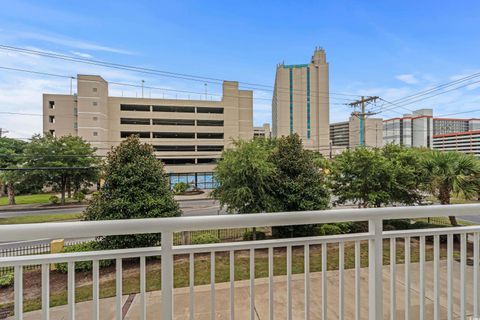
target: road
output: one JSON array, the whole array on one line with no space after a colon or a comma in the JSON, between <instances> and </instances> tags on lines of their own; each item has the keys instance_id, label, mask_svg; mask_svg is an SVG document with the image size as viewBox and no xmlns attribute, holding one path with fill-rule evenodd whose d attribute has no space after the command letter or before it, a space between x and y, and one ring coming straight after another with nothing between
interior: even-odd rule
<instances>
[{"instance_id":1,"label":"road","mask_svg":"<svg viewBox=\"0 0 480 320\"><path fill-rule=\"evenodd\" d=\"M200 200L179 201L180 207L183 213L182 216L202 216L226 214L225 210L221 210L217 201L210 199L204 199ZM14 217L50 214L61 214L82 212L85 208L74 207L76 208L66 208L43 210L7 211L0 211L0 218ZM49 243L52 239L40 239L33 241L7 242L0 242L0 250L11 249L20 247L40 245ZM65 239L68 241L73 241L82 240L84 239Z\"/></svg>"},{"instance_id":2,"label":"road","mask_svg":"<svg viewBox=\"0 0 480 320\"><path fill-rule=\"evenodd\" d=\"M223 210L220 210L218 202L214 200L210 199L204 199L200 200L179 201L180 207L182 209L183 215L181 216L199 216L214 215L223 214L227 213ZM4 218L26 216L36 215L53 214L60 214L75 213L82 212L86 207L74 207L72 208L63 208L43 210L33 210L11 211L0 211L0 218Z\"/></svg>"}]
</instances>

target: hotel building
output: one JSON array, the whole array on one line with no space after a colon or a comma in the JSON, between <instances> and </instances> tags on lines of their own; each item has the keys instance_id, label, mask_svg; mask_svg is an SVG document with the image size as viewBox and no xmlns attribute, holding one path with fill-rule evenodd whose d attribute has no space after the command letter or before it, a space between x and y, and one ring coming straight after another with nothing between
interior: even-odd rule
<instances>
[{"instance_id":1,"label":"hotel building","mask_svg":"<svg viewBox=\"0 0 480 320\"><path fill-rule=\"evenodd\" d=\"M251 139L253 135L253 115L252 90L239 90L238 82L230 81L223 81L223 94L220 101L138 98L108 96L108 82L101 77L94 75L77 75L77 95L43 94L43 130L59 136L67 135L80 136L96 148L99 155L105 155L112 146L116 146L124 139L131 135L138 135L142 141L152 145L156 156L163 161L172 184L183 181L200 188L212 188L214 184L212 174L217 161L221 156L221 151L232 146L232 139Z\"/></svg>"},{"instance_id":2,"label":"hotel building","mask_svg":"<svg viewBox=\"0 0 480 320\"><path fill-rule=\"evenodd\" d=\"M330 142L329 133L329 67L326 59L326 55L323 49L316 48L309 64L288 65L284 64L277 65L274 90L272 102L272 136L277 137L286 136L292 133L297 133L302 139L305 147L309 149L321 151L328 147Z\"/></svg>"},{"instance_id":3,"label":"hotel building","mask_svg":"<svg viewBox=\"0 0 480 320\"><path fill-rule=\"evenodd\" d=\"M339 122L330 124L330 136L333 155L339 154L346 149L351 149L361 145L360 138L360 119L356 116L351 116L348 121ZM365 123L365 147L383 147L383 122L381 118L366 118Z\"/></svg>"}]
</instances>

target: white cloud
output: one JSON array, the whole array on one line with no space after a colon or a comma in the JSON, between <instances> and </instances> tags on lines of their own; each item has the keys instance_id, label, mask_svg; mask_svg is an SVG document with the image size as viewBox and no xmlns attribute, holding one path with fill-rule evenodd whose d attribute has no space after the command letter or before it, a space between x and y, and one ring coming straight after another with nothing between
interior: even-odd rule
<instances>
[{"instance_id":1,"label":"white cloud","mask_svg":"<svg viewBox=\"0 0 480 320\"><path fill-rule=\"evenodd\" d=\"M94 57L90 54L76 51L72 51L71 53L77 56L88 59L90 59Z\"/></svg>"},{"instance_id":2,"label":"white cloud","mask_svg":"<svg viewBox=\"0 0 480 320\"><path fill-rule=\"evenodd\" d=\"M418 83L418 79L412 74L400 74L395 76L396 79L406 83L409 84L414 84Z\"/></svg>"},{"instance_id":3,"label":"white cloud","mask_svg":"<svg viewBox=\"0 0 480 320\"><path fill-rule=\"evenodd\" d=\"M85 50L100 51L122 54L131 55L135 54L134 52L117 48L112 47L93 43L77 39L73 39L64 37L59 35L55 35L39 33L29 32L20 32L15 35L18 38L33 40L43 41L67 47Z\"/></svg>"}]
</instances>

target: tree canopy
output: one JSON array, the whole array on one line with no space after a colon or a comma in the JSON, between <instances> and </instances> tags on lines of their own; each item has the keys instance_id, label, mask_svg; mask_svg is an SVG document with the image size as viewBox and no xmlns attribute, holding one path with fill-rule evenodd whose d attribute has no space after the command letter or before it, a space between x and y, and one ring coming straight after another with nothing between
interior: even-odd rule
<instances>
[{"instance_id":1,"label":"tree canopy","mask_svg":"<svg viewBox=\"0 0 480 320\"><path fill-rule=\"evenodd\" d=\"M20 140L3 137L0 140L0 168L4 169L9 168L17 168L25 162L25 158L21 156L23 152L27 143ZM15 188L16 184L20 183L23 177L23 173L16 171L5 171L1 170L0 173L0 185L6 185L10 205L15 205Z\"/></svg>"},{"instance_id":2,"label":"tree canopy","mask_svg":"<svg viewBox=\"0 0 480 320\"><path fill-rule=\"evenodd\" d=\"M212 196L220 202L220 205L226 207L227 211L231 213L250 213L269 212L274 209L275 203L271 191L274 180L275 168L274 164L268 161L273 145L269 140L254 139L250 141L234 141L234 148L224 151L222 157L217 166L214 173L218 186L212 193Z\"/></svg>"},{"instance_id":3,"label":"tree canopy","mask_svg":"<svg viewBox=\"0 0 480 320\"><path fill-rule=\"evenodd\" d=\"M98 195L94 197L84 214L86 220L104 220L173 217L181 215L178 204L174 200L162 162L156 159L151 145L141 143L137 136L131 136L122 142L119 146L114 148L108 153L104 169L105 184L101 187ZM102 239L102 243L107 248L118 248L141 247L158 245L161 237L157 234L147 234L143 235L109 236Z\"/></svg>"},{"instance_id":4,"label":"tree canopy","mask_svg":"<svg viewBox=\"0 0 480 320\"><path fill-rule=\"evenodd\" d=\"M82 185L86 184L90 184L97 181L99 173L99 159L95 157L95 151L86 141L79 137L68 135L69 136L56 137L50 134L42 136L34 136L31 141L25 149L25 155L27 160L26 165L31 168L44 168L41 170L33 171L30 177L44 181L47 186L50 186L61 193L61 203L65 204L65 196L67 189L71 186L78 188Z\"/></svg>"}]
</instances>

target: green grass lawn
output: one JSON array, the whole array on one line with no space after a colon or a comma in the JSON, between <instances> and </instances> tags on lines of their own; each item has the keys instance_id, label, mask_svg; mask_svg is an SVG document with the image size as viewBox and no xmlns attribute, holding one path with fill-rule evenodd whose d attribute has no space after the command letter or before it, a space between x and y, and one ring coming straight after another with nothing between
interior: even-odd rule
<instances>
[{"instance_id":1,"label":"green grass lawn","mask_svg":"<svg viewBox=\"0 0 480 320\"><path fill-rule=\"evenodd\" d=\"M84 215L81 213L67 213L63 214L41 214L24 216L4 218L0 218L0 225L15 224L39 223L64 221L81 219Z\"/></svg>"},{"instance_id":2,"label":"green grass lawn","mask_svg":"<svg viewBox=\"0 0 480 320\"><path fill-rule=\"evenodd\" d=\"M16 204L33 204L44 203L48 203L51 196L51 194L36 194L32 195L24 195L16 196L15 198ZM3 205L8 205L8 198L9 197L5 196L0 198L0 206Z\"/></svg>"}]
</instances>

